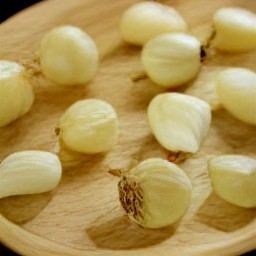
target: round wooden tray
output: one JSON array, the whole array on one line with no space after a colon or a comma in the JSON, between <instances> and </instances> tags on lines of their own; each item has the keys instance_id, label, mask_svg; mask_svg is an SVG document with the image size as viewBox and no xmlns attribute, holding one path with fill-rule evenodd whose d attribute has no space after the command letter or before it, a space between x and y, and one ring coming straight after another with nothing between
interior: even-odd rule
<instances>
[{"instance_id":1,"label":"round wooden tray","mask_svg":"<svg viewBox=\"0 0 256 256\"><path fill-rule=\"evenodd\" d=\"M214 110L211 129L199 152L180 165L186 172L192 181L194 189L194 199L189 211L183 219L171 226L156 230L144 229L129 221L119 206L116 178L108 174L108 168L129 168L132 162L152 157L167 158L167 152L159 145L150 132L146 115L147 105L154 96L163 90L146 79L135 82L131 80L131 75L141 71L140 54L141 49L124 43L119 34L118 25L122 12L136 0L107 0L54 0L43 2L24 11L3 23L0 28L0 58L28 62L33 58L43 34L53 27L64 24L73 24L87 31L94 39L100 51L101 63L96 77L88 85L69 88L59 88L41 77L32 79L36 97L34 104L30 112L12 124L0 130L0 159L18 150L46 150L58 154L63 164L63 179L55 191L38 195L11 197L0 200L0 241L22 255L33 256L45 255L54 256L122 256L143 255L148 256L163 255L236 255L256 248L256 210L239 208L224 201L212 192L206 168L206 162L211 156L228 153L241 154L256 157L256 129L237 120L221 108L214 94L212 80L216 71L226 66L244 66L256 71L256 52L242 54L226 54L212 51L199 76L190 86L184 86L175 90L203 98L209 101ZM64 111L74 102L85 98L98 98L106 100L114 106L119 116L121 132L118 144L107 154L88 156L65 151L59 148L58 140L54 132L57 121ZM256 2L252 0L213 0L209 1L197 0L174 0L165 2L176 8L188 23L193 34L204 41L210 33L212 13L218 8L224 6L241 6L256 12Z\"/></svg>"}]
</instances>

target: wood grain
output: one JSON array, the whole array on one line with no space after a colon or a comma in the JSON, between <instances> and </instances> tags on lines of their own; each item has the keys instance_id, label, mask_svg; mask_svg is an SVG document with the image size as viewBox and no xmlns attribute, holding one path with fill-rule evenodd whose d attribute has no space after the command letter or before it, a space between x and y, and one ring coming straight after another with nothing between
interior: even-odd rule
<instances>
[{"instance_id":1,"label":"wood grain","mask_svg":"<svg viewBox=\"0 0 256 256\"><path fill-rule=\"evenodd\" d=\"M213 78L217 71L228 66L243 66L256 71L256 52L241 54L226 54L212 51L204 65L198 78L188 86L184 86L175 90L193 95L208 100L214 110L211 129L199 152L191 157L181 165L191 179L194 189L194 198L189 211L183 219L171 226L156 230L143 229L128 220L119 205L117 187L117 178L108 174L109 167L127 169L132 163L151 157L167 158L167 153L157 142L152 135L147 122L146 111L149 101L157 94L164 91L146 79L132 83L131 75L142 70L140 59L140 48L125 44L119 35L118 24L122 12L136 0L109 1L93 0L51 0L38 4L2 23L0 29L0 58L28 62L33 58L43 34L53 27L64 24L73 24L87 31L94 39L100 51L101 63L97 76L88 85L68 88L59 88L42 77L33 77L32 82L36 95L36 99L30 112L23 117L7 127L0 129L0 159L16 151L34 149L50 151L59 155L62 162L64 171L61 183L55 191L39 195L12 197L0 200L0 240L14 250L25 256L116 256L143 255L147 256L192 255L237 255L256 248L256 210L239 208L224 201L212 192L206 168L206 161L213 156L226 153L242 154L256 158L256 129L237 120L221 108L213 89ZM59 118L69 105L83 98L99 98L107 101L114 106L119 116L121 132L118 144L107 154L88 156L68 151L60 147L54 129ZM209 1L197 0L171 0L165 2L176 8L188 23L193 33L204 42L209 34L213 12L221 6L241 6L256 12L256 2L252 0L213 0Z\"/></svg>"}]
</instances>

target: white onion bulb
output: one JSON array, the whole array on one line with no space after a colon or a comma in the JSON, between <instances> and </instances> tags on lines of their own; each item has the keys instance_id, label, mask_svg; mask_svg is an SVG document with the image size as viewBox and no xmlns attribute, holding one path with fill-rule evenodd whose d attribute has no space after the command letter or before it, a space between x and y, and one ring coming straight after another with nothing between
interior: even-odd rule
<instances>
[{"instance_id":1,"label":"white onion bulb","mask_svg":"<svg viewBox=\"0 0 256 256\"><path fill-rule=\"evenodd\" d=\"M201 66L200 56L201 50L201 46L199 41L195 37L184 34L172 33L160 35L152 39L143 47L142 56L142 62L145 70L148 75L152 81L159 85L164 87L169 88L175 87L186 83L193 79L199 71Z\"/></svg>"},{"instance_id":2,"label":"white onion bulb","mask_svg":"<svg viewBox=\"0 0 256 256\"><path fill-rule=\"evenodd\" d=\"M128 172L123 175L118 185L119 187L120 202L131 220L144 227L151 228L160 228L172 224L183 216L187 211L190 205L192 196L192 186L190 180L183 171L176 165L165 160L155 158L145 160Z\"/></svg>"},{"instance_id":3,"label":"white onion bulb","mask_svg":"<svg viewBox=\"0 0 256 256\"><path fill-rule=\"evenodd\" d=\"M229 68L219 73L216 79L216 90L219 98L224 107L234 116L240 120L249 124L256 125L256 73L248 69L244 68Z\"/></svg>"},{"instance_id":4,"label":"white onion bulb","mask_svg":"<svg viewBox=\"0 0 256 256\"><path fill-rule=\"evenodd\" d=\"M126 10L122 17L120 25L121 33L125 41L133 44L140 45L144 45L148 41L156 36L164 33L173 32L187 32L187 24L178 12L173 8L163 4L146 1L147 2L136 3Z\"/></svg>"},{"instance_id":5,"label":"white onion bulb","mask_svg":"<svg viewBox=\"0 0 256 256\"><path fill-rule=\"evenodd\" d=\"M62 169L61 164L59 158L55 155L51 153L42 151L23 151L14 153L9 156L2 161L0 165L0 198L16 195L29 194L41 193L49 191L53 189L57 186L60 181L62 173Z\"/></svg>"},{"instance_id":6,"label":"white onion bulb","mask_svg":"<svg viewBox=\"0 0 256 256\"><path fill-rule=\"evenodd\" d=\"M82 100L75 103L63 114L60 120L58 127L60 131L59 135L65 146L75 151L83 153L92 154L104 152L110 150L116 142L118 137L119 131L117 115L114 109L111 105L104 101L97 99L85 99L87 100Z\"/></svg>"},{"instance_id":7,"label":"white onion bulb","mask_svg":"<svg viewBox=\"0 0 256 256\"><path fill-rule=\"evenodd\" d=\"M41 42L40 49L40 60L43 74L49 79L58 84L63 85L67 85L86 84L96 74L99 58L98 50L92 38L79 28L72 26L62 26L53 29L44 36Z\"/></svg>"},{"instance_id":8,"label":"white onion bulb","mask_svg":"<svg viewBox=\"0 0 256 256\"><path fill-rule=\"evenodd\" d=\"M214 26L216 31L216 35L214 39L213 44L218 49L229 52L238 52L247 51L251 50L256 49L256 15L252 12L245 9L239 8L229 7L227 8L222 8L216 11L213 18Z\"/></svg>"},{"instance_id":9,"label":"white onion bulb","mask_svg":"<svg viewBox=\"0 0 256 256\"><path fill-rule=\"evenodd\" d=\"M237 155L223 155L215 157L208 162L208 168L213 187L216 193L225 200L238 206L249 208L252 207L256 207L256 160L245 156Z\"/></svg>"},{"instance_id":10,"label":"white onion bulb","mask_svg":"<svg viewBox=\"0 0 256 256\"><path fill-rule=\"evenodd\" d=\"M24 73L24 67L16 62L2 60L0 63L0 127L6 126L23 115L28 112L32 105L34 99L34 95L32 87Z\"/></svg>"},{"instance_id":11,"label":"white onion bulb","mask_svg":"<svg viewBox=\"0 0 256 256\"><path fill-rule=\"evenodd\" d=\"M198 151L203 140L207 134L210 126L211 118L211 112L209 104L202 100L195 97L177 93L164 93L156 96L150 103L148 109L148 115L149 123L153 133L160 144L165 148L173 152L181 152L194 153Z\"/></svg>"}]
</instances>

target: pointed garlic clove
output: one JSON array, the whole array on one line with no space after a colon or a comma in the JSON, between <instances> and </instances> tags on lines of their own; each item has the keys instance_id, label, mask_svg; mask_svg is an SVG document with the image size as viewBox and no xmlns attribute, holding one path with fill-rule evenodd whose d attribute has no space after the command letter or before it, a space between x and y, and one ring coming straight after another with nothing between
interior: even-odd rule
<instances>
[{"instance_id":1,"label":"pointed garlic clove","mask_svg":"<svg viewBox=\"0 0 256 256\"><path fill-rule=\"evenodd\" d=\"M186 23L179 13L173 8L167 5L146 1L148 2L137 3L133 5L125 11L121 18L120 27L121 33L124 40L130 43L138 45L144 45L146 42L160 34L174 32L187 32L188 28Z\"/></svg>"},{"instance_id":2,"label":"pointed garlic clove","mask_svg":"<svg viewBox=\"0 0 256 256\"><path fill-rule=\"evenodd\" d=\"M200 69L201 65L201 44L195 37L188 35L180 33L169 33L160 35L152 39L143 47L142 54L142 63L146 72L152 81L159 85L164 87L169 88L175 87L186 83L193 79L198 73Z\"/></svg>"},{"instance_id":3,"label":"pointed garlic clove","mask_svg":"<svg viewBox=\"0 0 256 256\"><path fill-rule=\"evenodd\" d=\"M256 125L256 73L248 69L242 68L229 68L219 73L217 77L215 82L216 86L216 91L221 102L226 109L234 116L240 120L249 124Z\"/></svg>"},{"instance_id":4,"label":"pointed garlic clove","mask_svg":"<svg viewBox=\"0 0 256 256\"><path fill-rule=\"evenodd\" d=\"M216 11L213 18L214 26L216 33L213 42L213 46L221 50L229 52L241 52L256 49L256 15L252 12L245 9L228 7L229 8L222 8Z\"/></svg>"},{"instance_id":5,"label":"pointed garlic clove","mask_svg":"<svg viewBox=\"0 0 256 256\"><path fill-rule=\"evenodd\" d=\"M26 113L30 109L33 102L34 96L32 87L28 80L24 74L24 67L17 63L12 61L0 60L0 127L6 126Z\"/></svg>"},{"instance_id":6,"label":"pointed garlic clove","mask_svg":"<svg viewBox=\"0 0 256 256\"><path fill-rule=\"evenodd\" d=\"M118 185L121 204L131 220L144 227L151 228L160 228L172 224L183 216L187 211L190 205L192 196L192 186L190 180L183 171L176 165L165 160L154 158L145 160L135 167L129 172L123 175Z\"/></svg>"},{"instance_id":7,"label":"pointed garlic clove","mask_svg":"<svg viewBox=\"0 0 256 256\"><path fill-rule=\"evenodd\" d=\"M64 145L73 150L79 152L89 154L94 154L98 153L105 152L111 149L117 141L119 133L119 129L117 115L113 107L108 103L102 100L96 99L85 99L87 100L82 100L75 103L63 114L59 122L58 127L60 139L64 142Z\"/></svg>"},{"instance_id":8,"label":"pointed garlic clove","mask_svg":"<svg viewBox=\"0 0 256 256\"><path fill-rule=\"evenodd\" d=\"M181 152L194 153L198 151L202 142L208 131L211 120L211 112L209 104L204 101L192 96L176 93L164 93L156 96L150 103L148 109L148 119L153 133L160 144L165 148L173 152Z\"/></svg>"},{"instance_id":9,"label":"pointed garlic clove","mask_svg":"<svg viewBox=\"0 0 256 256\"><path fill-rule=\"evenodd\" d=\"M54 189L58 184L61 178L62 170L61 164L57 156L53 154L48 152L38 151L22 151L13 154L9 156L2 161L0 165L0 198L16 195L29 194L41 193L49 191Z\"/></svg>"},{"instance_id":10,"label":"pointed garlic clove","mask_svg":"<svg viewBox=\"0 0 256 256\"><path fill-rule=\"evenodd\" d=\"M98 68L99 59L99 55L97 47L93 40L89 35L79 28L74 26L61 26L53 29L46 34L43 38L40 45L40 61L43 74L49 79L59 85L65 86L77 84L76 85L84 84L91 80L96 73Z\"/></svg>"},{"instance_id":11,"label":"pointed garlic clove","mask_svg":"<svg viewBox=\"0 0 256 256\"><path fill-rule=\"evenodd\" d=\"M224 155L215 157L208 162L208 169L212 184L213 188L218 195L225 200L229 202L238 206L249 208L256 207L256 160L245 156L237 155Z\"/></svg>"}]
</instances>

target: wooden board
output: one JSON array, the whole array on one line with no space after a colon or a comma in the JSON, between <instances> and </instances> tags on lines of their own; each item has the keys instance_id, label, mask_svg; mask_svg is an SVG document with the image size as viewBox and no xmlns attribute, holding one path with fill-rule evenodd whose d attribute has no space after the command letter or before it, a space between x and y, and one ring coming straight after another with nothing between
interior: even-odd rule
<instances>
[{"instance_id":1,"label":"wooden board","mask_svg":"<svg viewBox=\"0 0 256 256\"><path fill-rule=\"evenodd\" d=\"M61 89L41 77L32 80L36 96L31 112L7 127L0 129L0 159L16 151L34 149L51 151L59 155L63 165L63 179L55 191L39 195L12 197L0 200L0 241L23 255L32 256L126 256L139 255L143 256L168 255L237 255L256 248L256 210L239 208L224 201L212 192L206 168L206 160L215 155L233 153L256 157L256 129L237 120L221 108L212 90L212 80L216 72L224 66L244 66L256 71L256 53L237 54L211 53L196 81L189 87L182 87L176 90L201 97L209 101L214 108L211 129L200 151L181 165L191 179L194 189L194 199L189 211L183 219L171 226L156 230L144 229L129 221L119 206L117 187L117 178L108 174L108 168L128 168L131 163L151 157L167 158L167 152L159 145L150 132L146 116L147 105L156 94L163 91L147 79L142 80L135 83L130 80L130 75L142 69L139 56L140 48L125 44L120 37L118 26L121 14L129 5L139 1L131 0L54 0L43 2L13 17L2 24L0 28L0 58L21 61L29 61L37 50L40 40L45 32L58 25L71 24L79 26L93 37L100 51L101 63L97 75L92 82L85 86ZM66 108L76 101L85 98L98 98L106 100L114 106L119 116L121 132L118 144L107 154L87 156L65 151L59 148L58 139L55 135L54 129L59 118ZM176 8L183 16L196 36L203 40L209 35L212 13L221 6L241 6L256 12L256 0L213 0L209 1L197 0L171 0L166 2Z\"/></svg>"}]
</instances>

